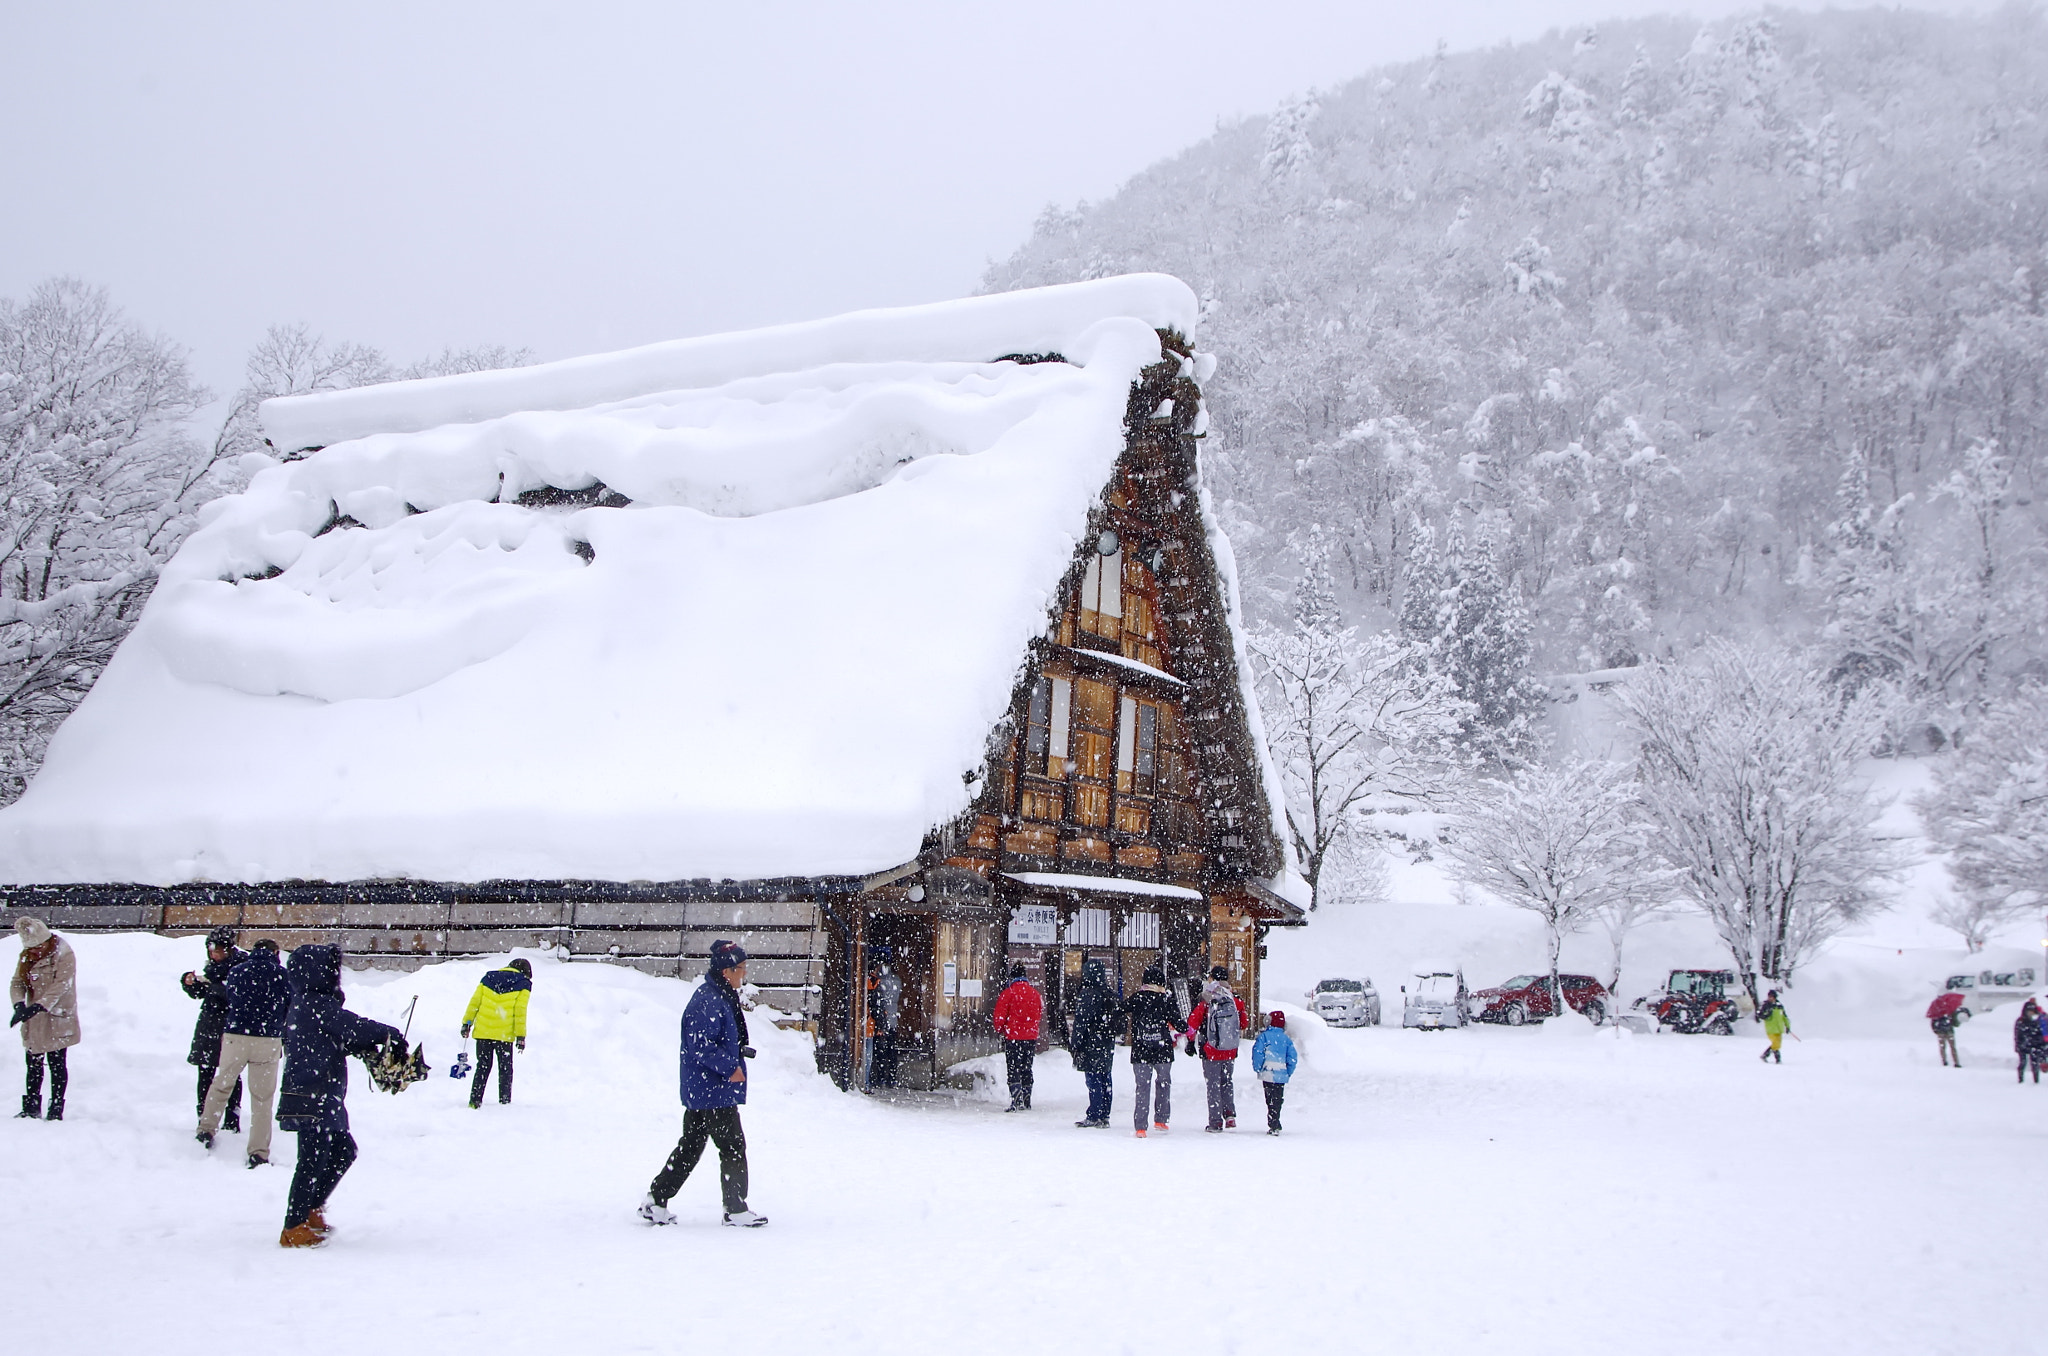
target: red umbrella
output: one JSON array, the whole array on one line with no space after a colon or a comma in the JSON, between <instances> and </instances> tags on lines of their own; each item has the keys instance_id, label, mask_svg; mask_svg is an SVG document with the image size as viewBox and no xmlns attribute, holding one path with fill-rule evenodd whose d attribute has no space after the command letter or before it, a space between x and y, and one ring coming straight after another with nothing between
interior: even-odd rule
<instances>
[{"instance_id":1,"label":"red umbrella","mask_svg":"<svg viewBox=\"0 0 2048 1356\"><path fill-rule=\"evenodd\" d=\"M1953 1015L1963 1006L1964 996L1959 992L1945 992L1935 997L1926 1012L1926 1017L1931 1020Z\"/></svg>"}]
</instances>

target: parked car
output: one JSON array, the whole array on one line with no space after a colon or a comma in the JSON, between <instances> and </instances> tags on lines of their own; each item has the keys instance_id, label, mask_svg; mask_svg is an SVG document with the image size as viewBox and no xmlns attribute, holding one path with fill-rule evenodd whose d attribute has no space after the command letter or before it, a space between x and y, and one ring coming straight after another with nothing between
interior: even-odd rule
<instances>
[{"instance_id":1,"label":"parked car","mask_svg":"<svg viewBox=\"0 0 2048 1356\"><path fill-rule=\"evenodd\" d=\"M1471 994L1471 1006L1477 1020L1516 1026L1556 1015L1548 975L1518 975L1494 987ZM1566 1006L1597 1024L1604 1022L1611 1007L1611 999L1604 985L1592 976L1561 973L1558 978Z\"/></svg>"},{"instance_id":2,"label":"parked car","mask_svg":"<svg viewBox=\"0 0 2048 1356\"><path fill-rule=\"evenodd\" d=\"M1950 975L1943 983L1943 993L1959 993L1962 997L1961 1011L1965 1017L1990 1010L2002 1002L2021 1001L2034 995L2037 970L2033 967L2000 967L1977 972Z\"/></svg>"},{"instance_id":3,"label":"parked car","mask_svg":"<svg viewBox=\"0 0 2048 1356\"><path fill-rule=\"evenodd\" d=\"M1459 966L1426 962L1413 966L1413 979L1402 987L1404 998L1402 1027L1430 1030L1464 1027L1469 1019L1467 1005L1469 998Z\"/></svg>"},{"instance_id":4,"label":"parked car","mask_svg":"<svg viewBox=\"0 0 2048 1356\"><path fill-rule=\"evenodd\" d=\"M1333 1026L1354 1026L1378 1025L1381 1017L1380 998L1369 979L1333 978L1323 980L1306 996L1310 1010Z\"/></svg>"},{"instance_id":5,"label":"parked car","mask_svg":"<svg viewBox=\"0 0 2048 1356\"><path fill-rule=\"evenodd\" d=\"M1637 999L1635 1006L1654 1015L1660 1027L1668 1026L1679 1033L1692 1034L1703 1032L1724 1036L1733 1034L1735 1022L1753 1007L1736 974L1727 970L1681 969L1670 971L1664 990Z\"/></svg>"}]
</instances>

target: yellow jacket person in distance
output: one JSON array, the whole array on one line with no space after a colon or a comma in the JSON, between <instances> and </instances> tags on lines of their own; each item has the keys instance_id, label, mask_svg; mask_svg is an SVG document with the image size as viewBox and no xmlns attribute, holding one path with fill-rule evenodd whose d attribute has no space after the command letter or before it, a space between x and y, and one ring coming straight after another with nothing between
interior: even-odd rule
<instances>
[{"instance_id":1,"label":"yellow jacket person in distance","mask_svg":"<svg viewBox=\"0 0 2048 1356\"><path fill-rule=\"evenodd\" d=\"M505 966L488 972L479 984L464 1013L463 1035L473 1035L476 1039L501 1042L523 1040L526 1035L526 1019L531 987L531 965L525 959L514 959Z\"/></svg>"}]
</instances>

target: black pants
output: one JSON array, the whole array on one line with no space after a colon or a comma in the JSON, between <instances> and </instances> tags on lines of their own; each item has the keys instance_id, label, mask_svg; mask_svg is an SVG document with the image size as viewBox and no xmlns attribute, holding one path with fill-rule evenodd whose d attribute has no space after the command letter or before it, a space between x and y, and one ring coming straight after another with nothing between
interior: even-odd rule
<instances>
[{"instance_id":1,"label":"black pants","mask_svg":"<svg viewBox=\"0 0 2048 1356\"><path fill-rule=\"evenodd\" d=\"M2044 1059L2043 1052L2024 1052L2019 1056L2018 1071L2018 1081L2025 1082L2031 1068L2034 1082L2038 1083Z\"/></svg>"},{"instance_id":2,"label":"black pants","mask_svg":"<svg viewBox=\"0 0 2048 1356\"><path fill-rule=\"evenodd\" d=\"M1284 1084L1273 1082L1262 1083L1266 1105L1269 1130L1279 1130L1281 1126L1281 1114L1286 1088Z\"/></svg>"},{"instance_id":3,"label":"black pants","mask_svg":"<svg viewBox=\"0 0 2048 1356\"><path fill-rule=\"evenodd\" d=\"M357 1144L347 1130L333 1128L298 1130L297 1164L290 1188L285 1226L289 1229L306 1223L311 1212L324 1206L357 1156Z\"/></svg>"},{"instance_id":4,"label":"black pants","mask_svg":"<svg viewBox=\"0 0 2048 1356\"><path fill-rule=\"evenodd\" d=\"M708 1140L718 1148L723 1211L730 1215L747 1211L748 1175L745 1140L738 1107L723 1107L704 1110L685 1110L681 1138L648 1190L657 1204L666 1206L683 1185L702 1156Z\"/></svg>"},{"instance_id":5,"label":"black pants","mask_svg":"<svg viewBox=\"0 0 2048 1356\"><path fill-rule=\"evenodd\" d=\"M1028 1109L1030 1107L1034 1076L1035 1041L1019 1040L1004 1040L1004 1054L1007 1080L1012 1106Z\"/></svg>"},{"instance_id":6,"label":"black pants","mask_svg":"<svg viewBox=\"0 0 2048 1356\"><path fill-rule=\"evenodd\" d=\"M494 1059L498 1067L498 1099L501 1104L509 1104L512 1098L513 1062L514 1048L512 1042L478 1039L475 1072L470 1092L470 1102L473 1106L481 1103Z\"/></svg>"},{"instance_id":7,"label":"black pants","mask_svg":"<svg viewBox=\"0 0 2048 1356\"><path fill-rule=\"evenodd\" d=\"M60 1112L64 1103L68 1083L67 1050L61 1048L44 1054L25 1052L26 1075L23 1111L29 1114L41 1114L44 1065L48 1064L50 1084L50 1105L53 1112Z\"/></svg>"},{"instance_id":8,"label":"black pants","mask_svg":"<svg viewBox=\"0 0 2048 1356\"><path fill-rule=\"evenodd\" d=\"M212 1061L198 1066L197 1103L195 1115L204 1117L207 1093L218 1070L219 1054L217 1046ZM229 1096L224 1117L224 1126L230 1130L240 1130L239 1114L242 1097L242 1080L238 1078Z\"/></svg>"}]
</instances>

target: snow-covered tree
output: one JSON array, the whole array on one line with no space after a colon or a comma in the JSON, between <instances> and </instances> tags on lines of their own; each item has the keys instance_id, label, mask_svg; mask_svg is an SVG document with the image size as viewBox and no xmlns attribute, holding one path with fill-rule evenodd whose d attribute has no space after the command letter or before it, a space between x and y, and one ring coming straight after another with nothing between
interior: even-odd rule
<instances>
[{"instance_id":1,"label":"snow-covered tree","mask_svg":"<svg viewBox=\"0 0 2048 1356\"><path fill-rule=\"evenodd\" d=\"M42 284L22 304L0 299L0 803L18 797L53 730L89 689L146 598L157 569L179 542L215 463L186 433L186 422L210 397L187 372L183 350L125 319L103 291L68 278Z\"/></svg>"},{"instance_id":2,"label":"snow-covered tree","mask_svg":"<svg viewBox=\"0 0 2048 1356\"><path fill-rule=\"evenodd\" d=\"M1308 537L1292 626L1255 626L1249 643L1261 682L1261 707L1272 753L1287 789L1286 818L1313 898L1361 832L1360 815L1377 803L1430 803L1441 793L1454 765L1452 744L1465 710L1446 679L1421 662L1417 647L1396 636L1383 633L1361 638L1356 629L1339 625L1328 597L1327 559L1319 536Z\"/></svg>"},{"instance_id":3,"label":"snow-covered tree","mask_svg":"<svg viewBox=\"0 0 2048 1356\"><path fill-rule=\"evenodd\" d=\"M1637 773L1655 851L1673 870L1673 889L1710 918L1754 998L1758 977L1787 984L1799 966L1840 929L1886 906L1888 881L1903 867L1901 855L1873 829L1883 806L1872 800L1859 767L1880 739L1886 715L1877 696L1866 693L1847 698L1805 663L1785 653L1716 640L1686 662L1649 665L1622 690L1622 702L1640 740Z\"/></svg>"},{"instance_id":4,"label":"snow-covered tree","mask_svg":"<svg viewBox=\"0 0 2048 1356\"><path fill-rule=\"evenodd\" d=\"M1948 854L1947 867L1963 899L1940 922L1958 931L1975 950L1989 930L2024 913L2048 907L2048 689L2032 685L1995 704L1969 731L1956 752L1936 766L1935 785L1917 801L1930 840Z\"/></svg>"},{"instance_id":5,"label":"snow-covered tree","mask_svg":"<svg viewBox=\"0 0 2048 1356\"><path fill-rule=\"evenodd\" d=\"M1553 1012L1566 1012L1557 975L1562 941L1594 920L1604 906L1630 895L1630 872L1640 835L1636 794L1626 767L1602 760L1573 759L1556 765L1529 765L1497 780L1482 783L1469 806L1452 821L1446 843L1452 876L1512 906L1534 913L1543 921Z\"/></svg>"},{"instance_id":6,"label":"snow-covered tree","mask_svg":"<svg viewBox=\"0 0 2048 1356\"><path fill-rule=\"evenodd\" d=\"M1530 753L1543 690L1527 676L1531 655L1529 614L1512 585L1503 578L1491 538L1484 534L1470 543L1454 518L1441 556L1428 529L1417 531L1404 577L1405 592L1400 619L1402 633L1450 683L1469 709L1460 737L1473 754L1499 764L1510 764Z\"/></svg>"}]
</instances>

